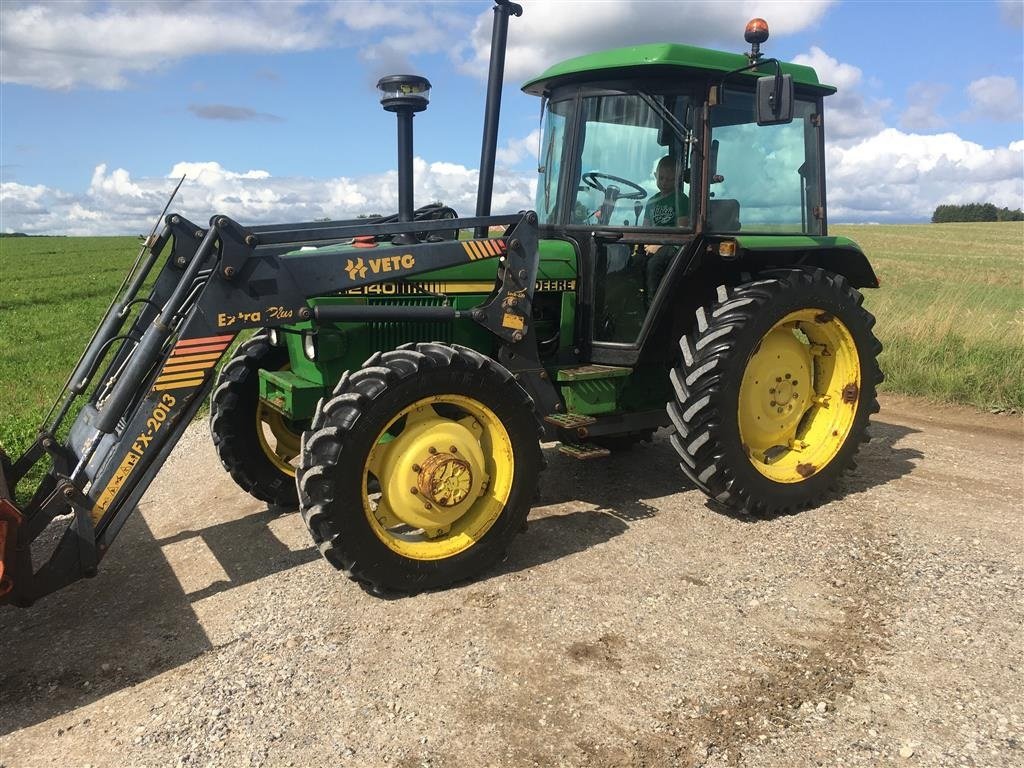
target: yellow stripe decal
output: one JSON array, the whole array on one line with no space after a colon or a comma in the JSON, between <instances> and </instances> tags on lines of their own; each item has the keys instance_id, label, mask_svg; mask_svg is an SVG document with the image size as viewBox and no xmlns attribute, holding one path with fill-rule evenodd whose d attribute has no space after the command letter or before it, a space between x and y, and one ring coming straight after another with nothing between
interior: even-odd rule
<instances>
[{"instance_id":1,"label":"yellow stripe decal","mask_svg":"<svg viewBox=\"0 0 1024 768\"><path fill-rule=\"evenodd\" d=\"M492 256L497 256L500 252L494 242L490 240L486 240L488 241L484 241L485 245L490 252Z\"/></svg>"},{"instance_id":2,"label":"yellow stripe decal","mask_svg":"<svg viewBox=\"0 0 1024 768\"><path fill-rule=\"evenodd\" d=\"M227 346L234 337L231 335L219 335L221 336L201 337L182 340L176 343L175 348L204 344L209 344L219 342L225 342L224 346Z\"/></svg>"},{"instance_id":3,"label":"yellow stripe decal","mask_svg":"<svg viewBox=\"0 0 1024 768\"><path fill-rule=\"evenodd\" d=\"M175 381L163 383L158 383L154 385L153 389L159 391L189 388L199 385L203 382L203 378L199 378L197 379L193 379L181 381Z\"/></svg>"},{"instance_id":4,"label":"yellow stripe decal","mask_svg":"<svg viewBox=\"0 0 1024 768\"><path fill-rule=\"evenodd\" d=\"M482 259L487 258L487 254L486 254L478 241L468 241L476 253L478 259Z\"/></svg>"},{"instance_id":5,"label":"yellow stripe decal","mask_svg":"<svg viewBox=\"0 0 1024 768\"><path fill-rule=\"evenodd\" d=\"M187 371L201 371L212 367L211 362L198 362L200 363L182 364L168 364L161 373L161 376L171 373L177 373Z\"/></svg>"},{"instance_id":6,"label":"yellow stripe decal","mask_svg":"<svg viewBox=\"0 0 1024 768\"><path fill-rule=\"evenodd\" d=\"M474 255L466 241L462 241L462 246L471 260L475 259Z\"/></svg>"},{"instance_id":7,"label":"yellow stripe decal","mask_svg":"<svg viewBox=\"0 0 1024 768\"><path fill-rule=\"evenodd\" d=\"M164 383L172 381L178 381L186 379L194 379L198 376L200 379L204 377L204 371L178 372L173 372L169 373L165 371L160 375L156 381L156 383Z\"/></svg>"},{"instance_id":8,"label":"yellow stripe decal","mask_svg":"<svg viewBox=\"0 0 1024 768\"><path fill-rule=\"evenodd\" d=\"M171 357L209 353L219 353L226 349L227 344L215 345L194 346L183 349L175 348L172 353Z\"/></svg>"}]
</instances>

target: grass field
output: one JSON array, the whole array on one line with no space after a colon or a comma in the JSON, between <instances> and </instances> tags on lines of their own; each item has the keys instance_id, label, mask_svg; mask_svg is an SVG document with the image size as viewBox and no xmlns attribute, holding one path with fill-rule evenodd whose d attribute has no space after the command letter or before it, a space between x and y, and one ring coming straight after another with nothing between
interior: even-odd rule
<instances>
[{"instance_id":1,"label":"grass field","mask_svg":"<svg viewBox=\"0 0 1024 768\"><path fill-rule=\"evenodd\" d=\"M830 227L830 234L851 236L866 252L882 282L880 291L865 291L866 305L877 317L876 333L886 347L881 358L886 390L988 408L1024 409L1024 223L1018 222Z\"/></svg>"},{"instance_id":2,"label":"grass field","mask_svg":"<svg viewBox=\"0 0 1024 768\"><path fill-rule=\"evenodd\" d=\"M984 407L1024 409L1024 222L990 224L870 226L834 226L830 232L853 237L868 254L882 281L881 291L866 291L868 306L878 319L876 331L886 347L880 362L887 377L884 389ZM15 455L28 445L138 250L136 237L85 238L0 238L0 446Z\"/></svg>"}]
</instances>

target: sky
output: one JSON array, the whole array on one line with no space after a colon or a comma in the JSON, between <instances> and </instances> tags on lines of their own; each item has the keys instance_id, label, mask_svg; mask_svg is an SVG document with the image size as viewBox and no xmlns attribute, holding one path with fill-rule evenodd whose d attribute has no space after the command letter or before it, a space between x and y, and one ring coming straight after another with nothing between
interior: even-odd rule
<instances>
[{"instance_id":1,"label":"sky","mask_svg":"<svg viewBox=\"0 0 1024 768\"><path fill-rule=\"evenodd\" d=\"M0 4L0 231L75 235L148 233L180 176L187 178L172 208L203 225L216 212L249 224L293 222L397 211L396 117L381 110L374 83L385 74L416 73L431 79L430 107L415 117L415 204L441 199L464 215L474 214L492 17L490 2L256 2L157 0L136 3L78 0L44 3L3 0ZM523 0L524 16L511 19L492 211L499 214L534 207L540 101L518 91L523 81L570 56L637 43L672 42L743 52L743 26L753 16L767 19L771 32L764 54L815 66L820 79L840 89L825 102L830 222L926 222L937 205L987 201L1014 209L1024 206L1024 0L978 0L974 2L766 1Z\"/></svg>"}]
</instances>

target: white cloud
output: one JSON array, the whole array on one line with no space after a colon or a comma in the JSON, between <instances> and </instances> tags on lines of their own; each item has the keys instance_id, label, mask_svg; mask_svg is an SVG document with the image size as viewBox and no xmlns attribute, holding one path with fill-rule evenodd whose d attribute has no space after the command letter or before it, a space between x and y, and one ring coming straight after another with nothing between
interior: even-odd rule
<instances>
[{"instance_id":1,"label":"white cloud","mask_svg":"<svg viewBox=\"0 0 1024 768\"><path fill-rule=\"evenodd\" d=\"M5 8L0 33L0 69L3 81L46 88L69 88L83 84L111 90L127 86L127 74L149 71L189 56L225 51L252 51L275 52L306 50L326 44L331 38L331 30L320 24L298 3L254 3L250 4L198 2L183 6L177 3L117 4L74 3L32 4Z\"/></svg>"},{"instance_id":2,"label":"white cloud","mask_svg":"<svg viewBox=\"0 0 1024 768\"><path fill-rule=\"evenodd\" d=\"M869 100L860 92L863 76L862 70L852 65L839 62L817 46L813 46L809 53L795 56L792 62L814 67L820 81L837 87L837 92L825 100L826 132L829 141L848 142L875 134L884 127L882 112L890 106L888 100Z\"/></svg>"},{"instance_id":3,"label":"white cloud","mask_svg":"<svg viewBox=\"0 0 1024 768\"><path fill-rule=\"evenodd\" d=\"M496 149L496 163L505 166L513 166L527 160L536 160L539 150L541 133L539 128L533 130L526 137L509 139L504 147Z\"/></svg>"},{"instance_id":4,"label":"white cloud","mask_svg":"<svg viewBox=\"0 0 1024 768\"><path fill-rule=\"evenodd\" d=\"M1024 121L1024 98L1016 78L1003 76L989 76L971 82L966 89L972 108L972 116L1002 121L1015 121L1019 123Z\"/></svg>"},{"instance_id":5,"label":"white cloud","mask_svg":"<svg viewBox=\"0 0 1024 768\"><path fill-rule=\"evenodd\" d=\"M937 131L946 126L946 121L938 112L938 106L947 91L946 85L939 84L917 83L912 86L908 93L908 106L899 119L899 123L902 128L913 131Z\"/></svg>"},{"instance_id":6,"label":"white cloud","mask_svg":"<svg viewBox=\"0 0 1024 768\"><path fill-rule=\"evenodd\" d=\"M773 35L780 36L806 29L820 19L831 4L830 0L803 2L745 0L741 2L659 2L652 0L534 0L524 5L523 17L510 19L505 77L516 80L538 75L549 66L564 59L603 49L655 42L682 42L695 45L724 45L738 51L747 47L743 40L743 28L752 17L759 16L768 19ZM459 63L463 70L482 77L487 72L493 13L489 10L478 16L471 38L471 48ZM770 51L771 41L764 48Z\"/></svg>"},{"instance_id":7,"label":"white cloud","mask_svg":"<svg viewBox=\"0 0 1024 768\"><path fill-rule=\"evenodd\" d=\"M938 204L985 202L1016 209L1024 205L1024 140L1000 148L988 149L950 133L920 135L888 128L849 147L831 146L827 153L829 188L829 216L832 221L891 221L926 220Z\"/></svg>"},{"instance_id":8,"label":"white cloud","mask_svg":"<svg viewBox=\"0 0 1024 768\"><path fill-rule=\"evenodd\" d=\"M187 176L171 209L204 226L213 214L225 214L247 225L331 218L351 218L364 213L390 213L397 210L397 170L353 178L318 179L303 177L274 177L264 170L232 171L215 162L177 162L166 178L132 178L128 170L97 165L85 194L73 195L57 189L6 182L0 188L0 227L7 232L80 235L139 233L149 230L179 177ZM478 171L459 164L427 161L418 157L414 159L414 198L418 206L439 199L469 217L475 212ZM536 181L535 173L505 172L496 177L492 206L493 213L508 213L532 207Z\"/></svg>"}]
</instances>

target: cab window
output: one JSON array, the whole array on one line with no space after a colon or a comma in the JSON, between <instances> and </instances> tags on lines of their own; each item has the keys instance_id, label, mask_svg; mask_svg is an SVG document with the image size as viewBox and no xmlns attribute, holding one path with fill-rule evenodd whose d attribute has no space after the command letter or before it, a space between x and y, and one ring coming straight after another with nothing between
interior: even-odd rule
<instances>
[{"instance_id":1,"label":"cab window","mask_svg":"<svg viewBox=\"0 0 1024 768\"><path fill-rule=\"evenodd\" d=\"M725 102L711 108L711 160L708 208L708 230L715 232L782 232L812 234L821 234L821 221L813 216L814 208L820 204L818 185L820 162L817 130L810 119L817 110L815 101L797 99L794 104L794 118L792 123L760 127L756 123L754 93L727 89Z\"/></svg>"},{"instance_id":2,"label":"cab window","mask_svg":"<svg viewBox=\"0 0 1024 768\"><path fill-rule=\"evenodd\" d=\"M692 120L689 97L685 96L644 96L640 94L615 93L584 97L582 106L581 141L579 175L569 213L570 224L610 227L689 227L689 176L685 134ZM674 122L665 118L665 112L676 118Z\"/></svg>"}]
</instances>

